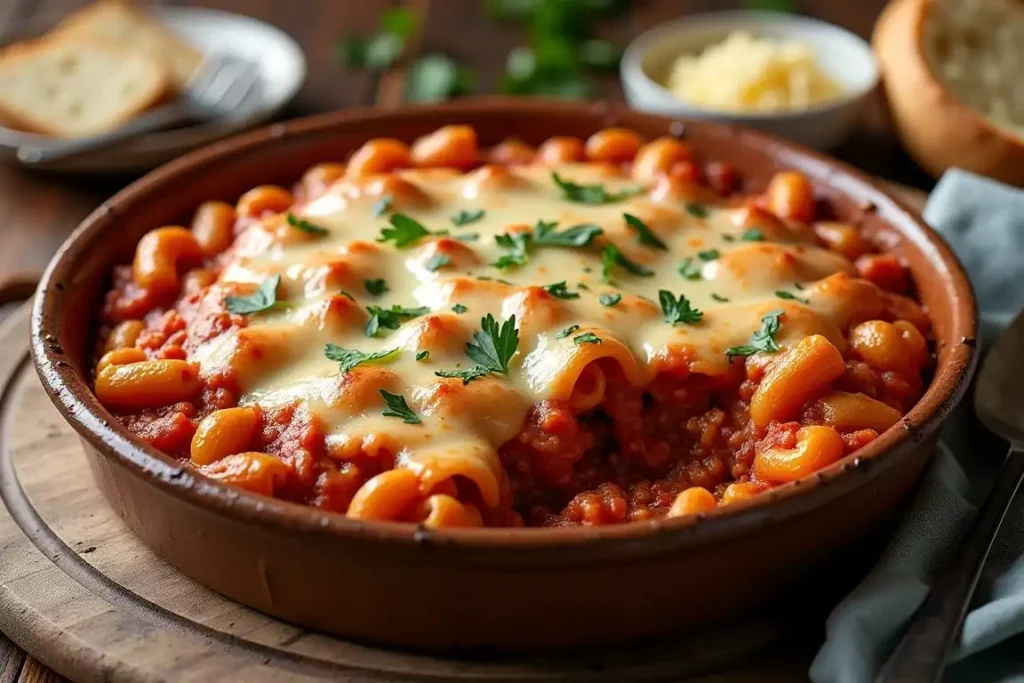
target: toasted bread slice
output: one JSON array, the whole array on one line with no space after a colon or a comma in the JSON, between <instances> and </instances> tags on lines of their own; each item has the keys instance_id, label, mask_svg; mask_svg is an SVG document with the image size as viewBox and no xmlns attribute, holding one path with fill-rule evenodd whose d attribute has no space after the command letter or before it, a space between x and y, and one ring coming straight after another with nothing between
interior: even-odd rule
<instances>
[{"instance_id":1,"label":"toasted bread slice","mask_svg":"<svg viewBox=\"0 0 1024 683\"><path fill-rule=\"evenodd\" d=\"M41 40L14 45L0 53L0 120L15 128L58 137L82 137L114 129L160 100L169 87L167 72L161 65L145 54L95 43Z\"/></svg>"},{"instance_id":2,"label":"toasted bread slice","mask_svg":"<svg viewBox=\"0 0 1024 683\"><path fill-rule=\"evenodd\" d=\"M174 89L179 92L183 90L203 60L201 53L180 39L146 13L124 0L101 0L76 12L63 21L50 35L56 40L82 40L112 44L144 52L165 66L171 76Z\"/></svg>"}]
</instances>

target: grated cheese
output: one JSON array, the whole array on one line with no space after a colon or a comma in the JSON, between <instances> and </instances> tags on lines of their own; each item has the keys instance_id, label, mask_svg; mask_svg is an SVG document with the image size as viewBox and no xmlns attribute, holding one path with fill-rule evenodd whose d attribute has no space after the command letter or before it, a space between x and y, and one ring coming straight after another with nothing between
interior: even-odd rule
<instances>
[{"instance_id":1,"label":"grated cheese","mask_svg":"<svg viewBox=\"0 0 1024 683\"><path fill-rule=\"evenodd\" d=\"M700 55L683 55L676 59L670 71L666 85L677 98L684 102L726 111L753 111L768 112L806 109L835 99L841 94L841 87L819 68L813 52L808 46L795 42L780 43L766 39L759 39L746 32L736 32L728 36L725 41L708 47Z\"/></svg>"}]
</instances>

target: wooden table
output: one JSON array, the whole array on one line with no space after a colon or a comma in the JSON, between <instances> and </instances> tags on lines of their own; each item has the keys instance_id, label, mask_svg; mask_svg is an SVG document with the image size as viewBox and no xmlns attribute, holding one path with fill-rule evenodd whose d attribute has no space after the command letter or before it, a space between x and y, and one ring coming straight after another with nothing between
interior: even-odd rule
<instances>
[{"instance_id":1,"label":"wooden table","mask_svg":"<svg viewBox=\"0 0 1024 683\"><path fill-rule=\"evenodd\" d=\"M496 21L485 14L482 0L169 0L165 4L196 5L242 13L273 23L295 37L307 53L309 79L282 118L360 106L394 107L400 103L404 72L400 67L379 75L340 67L335 59L335 46L340 35L373 33L383 10L396 5L406 5L425 17L418 51L445 51L476 70L479 93L493 92L503 71L506 51L525 41L521 27ZM0 229L4 240L0 255L0 283L16 279L31 282L77 223L93 208L132 178L83 179L32 173L13 167L0 167ZM875 95L855 137L836 154L870 173L926 189L932 181L904 155L893 133L881 96ZM685 14L739 6L739 0L634 0L628 13L599 27L599 36L623 44L652 25ZM805 13L845 27L866 37L886 0L803 0L797 3ZM0 683L64 680L26 655L0 634ZM38 16L61 15L85 4L88 0L3 0L0 4L0 30ZM621 100L621 90L614 74L599 79L601 96ZM797 655L791 671L802 671L806 664L807 652Z\"/></svg>"}]
</instances>

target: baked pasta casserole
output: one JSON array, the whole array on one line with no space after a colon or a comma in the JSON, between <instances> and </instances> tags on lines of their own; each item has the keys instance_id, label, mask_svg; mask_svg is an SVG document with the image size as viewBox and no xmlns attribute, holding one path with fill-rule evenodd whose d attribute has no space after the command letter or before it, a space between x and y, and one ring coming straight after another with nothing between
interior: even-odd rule
<instances>
[{"instance_id":1,"label":"baked pasta casserole","mask_svg":"<svg viewBox=\"0 0 1024 683\"><path fill-rule=\"evenodd\" d=\"M810 475L863 446L900 420L921 395L930 362L928 318L911 297L911 277L895 253L885 253L854 224L831 221L806 177L792 170L777 173L762 193L743 192L743 179L726 164L695 158L684 140L668 137L647 141L628 129L604 129L585 139L556 136L535 148L513 139L482 150L472 127L452 125L408 143L386 138L369 140L345 162L317 164L294 187L258 186L230 203L210 200L197 208L191 226L156 226L140 240L132 264L117 267L102 312L94 393L136 436L209 477L238 488L368 520L406 521L432 527L593 525L699 514Z\"/></svg>"}]
</instances>

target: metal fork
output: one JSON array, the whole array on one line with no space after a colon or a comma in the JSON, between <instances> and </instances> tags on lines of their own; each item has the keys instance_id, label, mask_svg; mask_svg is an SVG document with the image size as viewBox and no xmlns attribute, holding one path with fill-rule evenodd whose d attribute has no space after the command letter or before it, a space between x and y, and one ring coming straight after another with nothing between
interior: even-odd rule
<instances>
[{"instance_id":1,"label":"metal fork","mask_svg":"<svg viewBox=\"0 0 1024 683\"><path fill-rule=\"evenodd\" d=\"M158 108L134 118L118 129L92 137L64 140L37 146L21 146L17 152L17 157L24 164L37 165L78 155L147 133L167 128L192 120L207 121L225 116L241 108L257 90L259 82L259 66L250 60L228 55L215 55L207 58L178 101Z\"/></svg>"}]
</instances>

